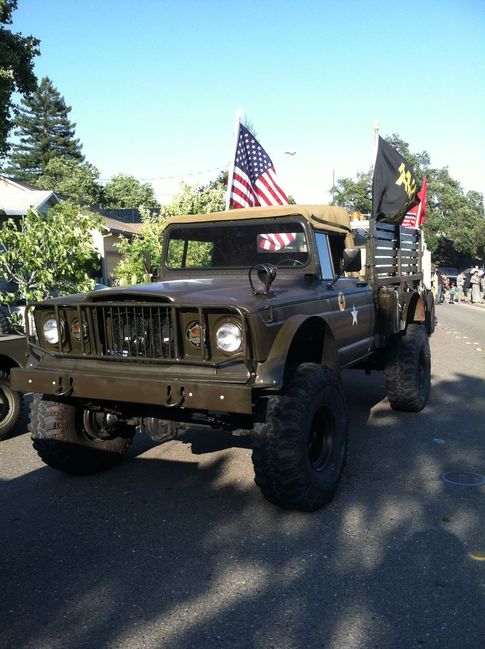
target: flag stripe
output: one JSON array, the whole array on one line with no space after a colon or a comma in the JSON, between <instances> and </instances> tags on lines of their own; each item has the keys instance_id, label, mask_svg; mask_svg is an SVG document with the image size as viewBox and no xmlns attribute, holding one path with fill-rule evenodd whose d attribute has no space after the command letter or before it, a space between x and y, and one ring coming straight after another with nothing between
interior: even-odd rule
<instances>
[{"instance_id":1,"label":"flag stripe","mask_svg":"<svg viewBox=\"0 0 485 649\"><path fill-rule=\"evenodd\" d=\"M279 194L281 199L284 203L284 204L288 203L288 198L286 194L279 185L277 181L276 174L274 168L270 168L268 171L269 176L270 176L273 183L273 185L275 189Z\"/></svg>"},{"instance_id":2,"label":"flag stripe","mask_svg":"<svg viewBox=\"0 0 485 649\"><path fill-rule=\"evenodd\" d=\"M294 233L268 233L266 234L262 234L260 240L259 247L264 250L268 250L273 252L280 250L295 241L296 237Z\"/></svg>"},{"instance_id":3,"label":"flag stripe","mask_svg":"<svg viewBox=\"0 0 485 649\"><path fill-rule=\"evenodd\" d=\"M269 202L268 204L276 205L281 203L281 200L275 190L272 182L270 178L267 173L259 178L256 184L260 188L262 184L268 196Z\"/></svg>"},{"instance_id":4,"label":"flag stripe","mask_svg":"<svg viewBox=\"0 0 485 649\"><path fill-rule=\"evenodd\" d=\"M238 170L234 172L233 183L231 190L231 198L235 195L244 201L244 207L251 207L259 204L257 198L249 181L245 175Z\"/></svg>"}]
</instances>

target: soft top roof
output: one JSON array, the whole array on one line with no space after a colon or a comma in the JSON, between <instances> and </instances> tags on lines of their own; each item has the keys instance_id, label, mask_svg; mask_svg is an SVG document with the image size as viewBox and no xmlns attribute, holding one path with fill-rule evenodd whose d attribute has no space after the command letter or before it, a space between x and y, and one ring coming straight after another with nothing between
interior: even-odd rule
<instances>
[{"instance_id":1,"label":"soft top roof","mask_svg":"<svg viewBox=\"0 0 485 649\"><path fill-rule=\"evenodd\" d=\"M241 220L301 215L309 221L315 229L344 233L350 233L350 214L343 208L326 205L286 205L282 206L260 207L237 209L221 212L217 212L206 214L174 216L168 218L165 227L175 224L228 222Z\"/></svg>"}]
</instances>

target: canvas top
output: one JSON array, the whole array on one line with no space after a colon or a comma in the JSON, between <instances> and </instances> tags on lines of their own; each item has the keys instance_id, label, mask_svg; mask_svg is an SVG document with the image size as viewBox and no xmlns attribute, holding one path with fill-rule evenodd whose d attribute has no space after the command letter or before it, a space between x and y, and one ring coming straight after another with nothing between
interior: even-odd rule
<instances>
[{"instance_id":1,"label":"canvas top","mask_svg":"<svg viewBox=\"0 0 485 649\"><path fill-rule=\"evenodd\" d=\"M309 221L314 228L324 230L348 234L350 230L350 215L344 208L326 205L286 205L282 206L258 207L231 210L227 211L193 215L180 215L169 217L165 227L175 224L204 223L215 223L254 219L273 218L300 215Z\"/></svg>"}]
</instances>

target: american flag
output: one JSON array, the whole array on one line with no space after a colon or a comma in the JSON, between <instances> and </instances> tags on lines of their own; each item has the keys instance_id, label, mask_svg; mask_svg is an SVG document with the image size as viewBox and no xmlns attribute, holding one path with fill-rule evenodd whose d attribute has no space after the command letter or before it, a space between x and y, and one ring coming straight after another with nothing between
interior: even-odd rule
<instances>
[{"instance_id":1,"label":"american flag","mask_svg":"<svg viewBox=\"0 0 485 649\"><path fill-rule=\"evenodd\" d=\"M265 205L281 205L288 204L288 199L286 194L278 184L276 173L271 160L267 153L246 127L241 124L240 126L230 193L229 209L233 209Z\"/></svg>"},{"instance_id":2,"label":"american flag","mask_svg":"<svg viewBox=\"0 0 485 649\"><path fill-rule=\"evenodd\" d=\"M260 234L259 247L262 250L273 252L279 251L288 246L296 240L296 235L293 233L270 233L266 234Z\"/></svg>"}]
</instances>

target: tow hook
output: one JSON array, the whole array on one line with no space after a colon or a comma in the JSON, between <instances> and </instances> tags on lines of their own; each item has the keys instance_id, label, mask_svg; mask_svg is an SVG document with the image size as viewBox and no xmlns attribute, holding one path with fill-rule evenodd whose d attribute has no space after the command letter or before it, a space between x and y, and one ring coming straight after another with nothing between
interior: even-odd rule
<instances>
[{"instance_id":1,"label":"tow hook","mask_svg":"<svg viewBox=\"0 0 485 649\"><path fill-rule=\"evenodd\" d=\"M179 386L179 395L178 399L174 396L175 389L172 390L172 386L168 385L166 389L166 399L163 405L168 408L181 407L185 400L185 390L183 386Z\"/></svg>"}]
</instances>

